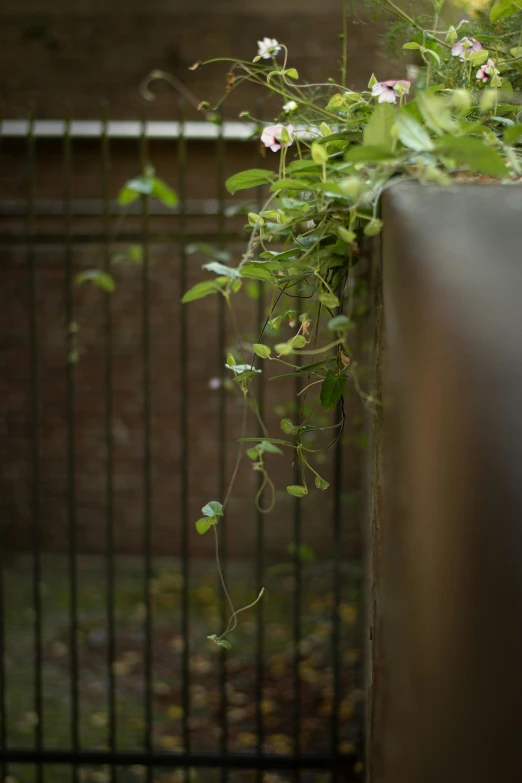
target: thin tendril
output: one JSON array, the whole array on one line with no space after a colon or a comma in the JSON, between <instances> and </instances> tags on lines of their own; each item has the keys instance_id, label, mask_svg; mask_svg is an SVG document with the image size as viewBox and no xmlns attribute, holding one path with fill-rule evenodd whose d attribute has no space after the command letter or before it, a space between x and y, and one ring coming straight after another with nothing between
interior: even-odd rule
<instances>
[{"instance_id":1,"label":"thin tendril","mask_svg":"<svg viewBox=\"0 0 522 783\"><path fill-rule=\"evenodd\" d=\"M226 629L217 640L219 643L225 636L234 631L237 626L237 616L242 612L254 607L259 601L262 597L264 593L265 588L263 587L255 601L248 605L238 610L233 612ZM234 623L232 627L229 626L232 621Z\"/></svg>"},{"instance_id":2,"label":"thin tendril","mask_svg":"<svg viewBox=\"0 0 522 783\"><path fill-rule=\"evenodd\" d=\"M232 601L228 592L222 571L220 562L219 551L219 539L217 531L217 526L213 525L214 534L215 540L215 554L216 564L218 572L222 587L232 613L235 614L235 610Z\"/></svg>"}]
</instances>

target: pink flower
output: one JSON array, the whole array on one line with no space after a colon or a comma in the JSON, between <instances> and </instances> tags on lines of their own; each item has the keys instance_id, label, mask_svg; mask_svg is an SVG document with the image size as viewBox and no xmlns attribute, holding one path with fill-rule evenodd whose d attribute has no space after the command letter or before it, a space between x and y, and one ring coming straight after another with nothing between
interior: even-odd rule
<instances>
[{"instance_id":1,"label":"pink flower","mask_svg":"<svg viewBox=\"0 0 522 783\"><path fill-rule=\"evenodd\" d=\"M469 59L471 54L484 48L481 43L472 37L465 37L454 44L451 51L453 56L460 57L462 61Z\"/></svg>"},{"instance_id":2,"label":"pink flower","mask_svg":"<svg viewBox=\"0 0 522 783\"><path fill-rule=\"evenodd\" d=\"M295 135L293 125L289 124L285 126L281 124L277 124L272 126L268 126L262 131L261 140L265 146L275 152L281 149L281 146L289 146L293 141ZM281 135L284 129L285 130L289 140L287 141L281 141Z\"/></svg>"},{"instance_id":3,"label":"pink flower","mask_svg":"<svg viewBox=\"0 0 522 783\"><path fill-rule=\"evenodd\" d=\"M221 386L221 379L217 377L214 377L209 379L208 383L208 387L213 390L218 390Z\"/></svg>"},{"instance_id":4,"label":"pink flower","mask_svg":"<svg viewBox=\"0 0 522 783\"><path fill-rule=\"evenodd\" d=\"M379 82L373 85L372 90L372 94L374 97L378 96L378 103L396 103L398 97L408 94L411 84L408 80L387 80L389 81Z\"/></svg>"},{"instance_id":5,"label":"pink flower","mask_svg":"<svg viewBox=\"0 0 522 783\"><path fill-rule=\"evenodd\" d=\"M488 58L488 61L481 66L476 75L477 80L487 82L490 77L495 75L499 73L498 69L497 69L493 60Z\"/></svg>"}]
</instances>

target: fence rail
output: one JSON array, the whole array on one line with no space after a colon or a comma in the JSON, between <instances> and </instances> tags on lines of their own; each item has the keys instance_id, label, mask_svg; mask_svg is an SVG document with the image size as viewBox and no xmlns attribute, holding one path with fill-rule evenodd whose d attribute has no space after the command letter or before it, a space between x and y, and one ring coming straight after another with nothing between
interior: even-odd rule
<instances>
[{"instance_id":1,"label":"fence rail","mask_svg":"<svg viewBox=\"0 0 522 783\"><path fill-rule=\"evenodd\" d=\"M4 120L0 125L0 132L3 138L26 138L30 135L39 138L61 139L65 136L77 139L98 139L105 137L112 139L139 139L145 134L148 139L177 139L182 136L186 139L207 141L222 138L228 141L243 141L251 139L257 127L254 123L226 121L219 125L208 122L186 121L116 121L66 120Z\"/></svg>"}]
</instances>

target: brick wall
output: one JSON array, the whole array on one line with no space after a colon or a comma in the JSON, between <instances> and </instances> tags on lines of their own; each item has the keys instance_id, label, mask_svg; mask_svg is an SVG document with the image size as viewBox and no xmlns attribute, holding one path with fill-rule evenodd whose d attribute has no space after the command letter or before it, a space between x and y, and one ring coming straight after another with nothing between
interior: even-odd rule
<instances>
[{"instance_id":1,"label":"brick wall","mask_svg":"<svg viewBox=\"0 0 522 783\"><path fill-rule=\"evenodd\" d=\"M341 27L340 0L153 0L145 3L141 0L3 0L0 11L0 97L4 100L9 117L26 114L28 101L36 100L41 118L60 116L66 103L72 103L77 117L98 117L101 100L109 98L115 118L132 118L139 110L138 84L148 72L158 68L174 73L200 99L215 101L224 90L225 66L213 66L192 73L188 69L196 60L222 56L250 59L256 54L256 40L265 36L275 37L288 45L293 63L303 78L311 82L337 76L341 45L337 37ZM358 23L349 27L349 85L365 86L372 71L385 70L385 61L380 52L379 26ZM228 104L231 116L252 103L255 93L244 91L233 95ZM151 110L159 117L169 117L172 111L171 92L168 88ZM365 17L359 1L354 8Z\"/></svg>"},{"instance_id":2,"label":"brick wall","mask_svg":"<svg viewBox=\"0 0 522 783\"><path fill-rule=\"evenodd\" d=\"M28 249L19 239L26 220L28 173L24 142L4 142L0 180L0 281L0 489L3 538L11 548L27 549L32 538L31 518L32 488L31 449L35 435L39 439L41 545L47 550L62 550L68 547L70 516L68 434L74 432L74 507L80 551L104 551L107 520L107 449L105 427L107 396L105 365L107 339L105 313L106 293L91 287L74 287L73 305L80 359L74 370L74 414L67 417L67 355L70 348L66 314L66 264L70 257L76 271L102 265L107 246L95 241L72 245L69 256L64 240L35 243L39 429L36 433L31 412L31 372L28 291ZM165 554L179 552L181 523L180 444L180 241L150 245L149 308L150 312L151 510L154 551ZM113 336L112 390L114 454L113 477L116 545L119 552L140 552L144 542L144 432L143 428L142 271L139 265L121 264L113 268L117 286L111 297ZM189 450L189 519L196 520L203 502L220 498L218 471L223 456L218 438L219 392L209 389L209 378L220 375L223 359L217 348L217 296L189 305L188 408ZM102 188L99 142L74 143L72 180L75 204L93 215L73 218L72 233L86 237L101 230L100 199ZM63 231L66 223L60 211L64 189L61 142L39 141L36 146L36 206L47 215L36 216L35 229L42 233ZM353 555L358 547L359 502L363 467L357 436L363 426L360 404L348 401L349 424L343 452L342 516L345 550ZM230 553L248 557L255 545L254 477L247 461L243 462L227 518ZM283 488L293 481L290 460L274 457L270 460L278 488L278 507L266 520L267 550L281 557L292 540L295 504ZM333 494L314 491L302 505L303 540L325 555L331 550ZM187 194L193 205L217 196L216 150L212 144L190 143ZM111 191L113 200L122 181L140 171L137 142L113 144ZM241 411L238 395L226 392L226 477L231 475L237 449ZM175 143L154 142L149 156L163 176L175 186L178 176ZM245 340L255 341L260 325L257 301L243 294L237 299L239 327ZM272 436L280 435L279 420L290 413L280 408L281 381L266 385L267 420ZM256 144L231 144L224 174L254 165L258 154ZM216 228L216 217L191 216L187 230L202 239ZM177 231L179 217L166 214L151 217L150 233ZM202 256L190 255L189 285L202 278ZM192 533L192 552L211 555L212 542ZM226 230L240 230L245 218L228 218ZM129 217L124 230L140 230L140 217ZM332 476L331 457L320 466L327 480ZM236 262L245 244L237 241L231 246ZM233 346L236 339L228 323L226 345ZM257 433L251 416L248 432ZM110 250L118 253L118 242Z\"/></svg>"}]
</instances>

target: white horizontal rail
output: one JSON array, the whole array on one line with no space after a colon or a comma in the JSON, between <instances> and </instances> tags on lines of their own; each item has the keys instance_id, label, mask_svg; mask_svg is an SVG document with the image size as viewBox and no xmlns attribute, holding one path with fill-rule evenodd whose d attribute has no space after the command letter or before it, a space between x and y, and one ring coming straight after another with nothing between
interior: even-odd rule
<instances>
[{"instance_id":1,"label":"white horizontal rail","mask_svg":"<svg viewBox=\"0 0 522 783\"><path fill-rule=\"evenodd\" d=\"M106 131L108 137L122 139L135 139L140 137L144 126L147 139L178 139L182 132L185 138L193 140L210 140L219 138L220 129L217 125L207 122L188 121L183 124L176 121L151 121L144 124L138 121L109 121L106 126L100 121L72 120L69 127L70 136L76 138L101 138ZM66 133L67 123L62 120L38 120L33 123L33 136L41 138L63 138ZM250 139L256 128L256 124L236 121L225 121L222 126L222 135L226 140L237 141ZM30 122L26 120L2 120L0 124L0 136L6 138L27 138L30 132Z\"/></svg>"}]
</instances>

